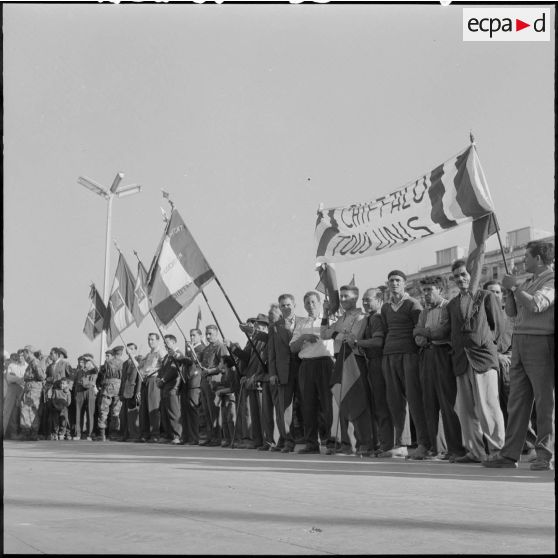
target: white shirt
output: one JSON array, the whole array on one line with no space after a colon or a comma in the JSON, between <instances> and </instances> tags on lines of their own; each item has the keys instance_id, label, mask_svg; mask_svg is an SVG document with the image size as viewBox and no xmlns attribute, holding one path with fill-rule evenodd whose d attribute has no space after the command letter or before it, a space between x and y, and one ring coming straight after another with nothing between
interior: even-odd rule
<instances>
[{"instance_id":1,"label":"white shirt","mask_svg":"<svg viewBox=\"0 0 558 558\"><path fill-rule=\"evenodd\" d=\"M292 345L302 334L313 334L319 339L314 343L304 340L302 348L297 355L302 359L325 357L333 357L333 340L320 340L320 329L322 318L318 317L315 318L308 317L301 318L295 326L292 338L290 344Z\"/></svg>"}]
</instances>

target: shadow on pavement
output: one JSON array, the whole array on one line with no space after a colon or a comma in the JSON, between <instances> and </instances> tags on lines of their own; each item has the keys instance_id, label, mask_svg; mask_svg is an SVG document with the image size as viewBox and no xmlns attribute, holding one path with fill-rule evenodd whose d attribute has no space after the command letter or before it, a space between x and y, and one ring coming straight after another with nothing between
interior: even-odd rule
<instances>
[{"instance_id":1,"label":"shadow on pavement","mask_svg":"<svg viewBox=\"0 0 558 558\"><path fill-rule=\"evenodd\" d=\"M209 521L238 521L245 525L248 522L291 523L300 525L310 521L321 528L347 526L398 528L405 531L422 530L500 534L531 537L543 537L554 536L554 526L527 526L520 524L498 524L494 522L457 521L455 522L426 519L383 517L364 518L357 510L354 516L326 515L316 511L311 518L307 515L298 514L292 510L285 514L266 511L224 510L187 508L187 503L183 506L147 506L141 509L137 505L115 504L105 502L97 504L79 501L53 502L49 500L6 498L3 505L21 508L32 508L43 507L47 509L51 508L78 509L82 511L101 511L105 514L109 513L139 515L152 519L155 513L159 513L179 516L190 520Z\"/></svg>"},{"instance_id":2,"label":"shadow on pavement","mask_svg":"<svg viewBox=\"0 0 558 558\"><path fill-rule=\"evenodd\" d=\"M487 469L479 465L463 465L429 461L411 462L400 459L383 460L342 456L281 454L231 449L172 446L161 444L143 444L79 442L49 442L19 443L10 443L8 457L23 458L27 461L33 461L75 464L91 463L108 464L151 464L164 463L186 470L191 470L232 472L252 469L261 473L269 472L289 474L334 475L377 477L428 478L453 481L457 480L524 483L554 483L554 471L535 472L529 471L527 463L522 463L519 469Z\"/></svg>"}]
</instances>

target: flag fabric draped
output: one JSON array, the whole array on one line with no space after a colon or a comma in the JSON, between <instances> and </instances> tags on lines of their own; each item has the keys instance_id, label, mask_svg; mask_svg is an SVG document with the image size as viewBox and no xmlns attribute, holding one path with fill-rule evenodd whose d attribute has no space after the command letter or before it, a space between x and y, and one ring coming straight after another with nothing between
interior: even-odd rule
<instances>
[{"instance_id":1,"label":"flag fabric draped","mask_svg":"<svg viewBox=\"0 0 558 558\"><path fill-rule=\"evenodd\" d=\"M421 177L397 190L377 198L373 201L326 209L319 208L315 229L316 255L318 263L344 261L381 254L386 251L410 245L424 238L447 231L463 223L482 217L494 211L493 204L483 171L474 144Z\"/></svg>"},{"instance_id":2,"label":"flag fabric draped","mask_svg":"<svg viewBox=\"0 0 558 558\"><path fill-rule=\"evenodd\" d=\"M135 282L132 274L125 260L124 256L120 253L118 262L109 300L107 311L107 319L105 325L107 332L107 343L110 346L120 333L135 322L133 312L135 301Z\"/></svg>"},{"instance_id":3,"label":"flag fabric draped","mask_svg":"<svg viewBox=\"0 0 558 558\"><path fill-rule=\"evenodd\" d=\"M323 263L317 270L319 274L319 282L314 289L324 294L328 298L330 306L329 309L329 314L332 315L338 311L340 302L335 269L333 266Z\"/></svg>"},{"instance_id":4,"label":"flag fabric draped","mask_svg":"<svg viewBox=\"0 0 558 558\"><path fill-rule=\"evenodd\" d=\"M103 332L107 310L107 309L103 301L94 284L92 283L89 297L91 301L90 309L87 315L83 330L83 333L92 341Z\"/></svg>"},{"instance_id":5,"label":"flag fabric draped","mask_svg":"<svg viewBox=\"0 0 558 558\"><path fill-rule=\"evenodd\" d=\"M340 415L347 418L352 421L358 418L366 408L367 404L365 387L363 381L366 375L366 366L364 357L357 357L346 343L343 343L342 347L336 360L332 377L333 386L331 391L338 405L340 411Z\"/></svg>"},{"instance_id":6,"label":"flag fabric draped","mask_svg":"<svg viewBox=\"0 0 558 558\"><path fill-rule=\"evenodd\" d=\"M485 245L486 240L498 231L499 227L494 212L473 221L472 226L469 252L467 260L467 269L471 277L469 289L473 292L477 291L482 273L482 268L484 263Z\"/></svg>"},{"instance_id":7,"label":"flag fabric draped","mask_svg":"<svg viewBox=\"0 0 558 558\"><path fill-rule=\"evenodd\" d=\"M141 261L139 261L138 266L137 275L135 283L134 292L135 296L132 311L136 324L138 327L149 312L149 302L147 296L147 272Z\"/></svg>"},{"instance_id":8,"label":"flag fabric draped","mask_svg":"<svg viewBox=\"0 0 558 558\"><path fill-rule=\"evenodd\" d=\"M173 209L148 275L148 295L153 312L165 326L191 303L203 287L214 278L214 274L191 234L184 223L178 211Z\"/></svg>"},{"instance_id":9,"label":"flag fabric draped","mask_svg":"<svg viewBox=\"0 0 558 558\"><path fill-rule=\"evenodd\" d=\"M196 321L196 329L200 329L200 327L202 320L202 315L201 308L202 307L198 306L198 311Z\"/></svg>"}]
</instances>

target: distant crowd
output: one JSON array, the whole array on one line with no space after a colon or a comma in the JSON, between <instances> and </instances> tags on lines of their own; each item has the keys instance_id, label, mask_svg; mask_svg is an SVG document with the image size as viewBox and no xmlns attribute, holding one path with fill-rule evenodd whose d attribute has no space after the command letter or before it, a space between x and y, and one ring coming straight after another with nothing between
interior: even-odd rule
<instances>
[{"instance_id":1,"label":"distant crowd","mask_svg":"<svg viewBox=\"0 0 558 558\"><path fill-rule=\"evenodd\" d=\"M339 288L340 309L333 314L329 300L313 289L302 296L305 316L299 315L294 295L285 293L268 310L239 325L248 340L244 346L223 339L216 325L191 329L183 351L174 335L148 334L149 352L140 356L135 342L108 350L100 367L92 354L83 354L72 364L64 347L53 347L46 357L31 344L10 355L4 366L3 437L22 440L87 440L215 446L299 454L353 454L378 459L399 458L481 464L486 467L515 468L523 455L534 471L554 468L554 244L534 240L526 246L524 260L528 278L519 285L513 274L472 289L465 260L456 260L452 266L452 276L460 292L449 301L444 296L442 277L432 276L421 279L422 301L406 293L406 273L396 269L387 274L388 298L379 287L362 291L352 283Z\"/></svg>"}]
</instances>

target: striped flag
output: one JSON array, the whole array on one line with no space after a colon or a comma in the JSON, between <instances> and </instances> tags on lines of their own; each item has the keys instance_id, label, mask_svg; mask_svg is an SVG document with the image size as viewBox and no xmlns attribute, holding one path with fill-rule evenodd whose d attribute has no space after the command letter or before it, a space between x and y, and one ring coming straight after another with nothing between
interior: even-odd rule
<instances>
[{"instance_id":1,"label":"striped flag","mask_svg":"<svg viewBox=\"0 0 558 558\"><path fill-rule=\"evenodd\" d=\"M139 261L134 291L135 296L132 311L136 324L138 327L149 312L149 302L147 296L147 273L141 261Z\"/></svg>"},{"instance_id":2,"label":"striped flag","mask_svg":"<svg viewBox=\"0 0 558 558\"><path fill-rule=\"evenodd\" d=\"M328 311L330 315L335 314L339 308L340 301L339 300L339 294L335 270L333 266L323 262L317 269L319 274L319 282L314 289L324 294L329 301L330 306Z\"/></svg>"},{"instance_id":3,"label":"striped flag","mask_svg":"<svg viewBox=\"0 0 558 558\"><path fill-rule=\"evenodd\" d=\"M481 218L473 221L471 235L469 251L467 262L467 269L471 276L469 289L473 292L476 292L480 282L484 262L485 244L486 240L498 231L499 227L494 213L491 213Z\"/></svg>"},{"instance_id":4,"label":"striped flag","mask_svg":"<svg viewBox=\"0 0 558 558\"><path fill-rule=\"evenodd\" d=\"M105 325L107 332L107 343L110 346L119 334L135 322L133 313L135 294L135 281L122 253L120 253L108 305L107 318Z\"/></svg>"},{"instance_id":5,"label":"striped flag","mask_svg":"<svg viewBox=\"0 0 558 558\"><path fill-rule=\"evenodd\" d=\"M474 144L463 151L425 175L397 190L368 202L327 209L319 208L315 231L318 262L328 262L343 261L376 255L388 250L404 247L429 236L447 231L463 223L477 219L493 212L494 207Z\"/></svg>"},{"instance_id":6,"label":"striped flag","mask_svg":"<svg viewBox=\"0 0 558 558\"><path fill-rule=\"evenodd\" d=\"M191 303L203 287L214 278L213 272L178 212L173 209L148 275L148 295L153 312L165 326Z\"/></svg>"},{"instance_id":7,"label":"striped flag","mask_svg":"<svg viewBox=\"0 0 558 558\"><path fill-rule=\"evenodd\" d=\"M340 415L352 421L359 417L366 408L367 404L365 387L363 381L366 374L366 366L364 358L355 356L350 347L344 342L336 360L332 377L333 386L331 391L339 407Z\"/></svg>"},{"instance_id":8,"label":"striped flag","mask_svg":"<svg viewBox=\"0 0 558 558\"><path fill-rule=\"evenodd\" d=\"M107 310L100 295L97 290L94 284L92 283L89 297L91 301L90 309L87 315L83 330L83 333L92 341L103 332Z\"/></svg>"}]
</instances>

